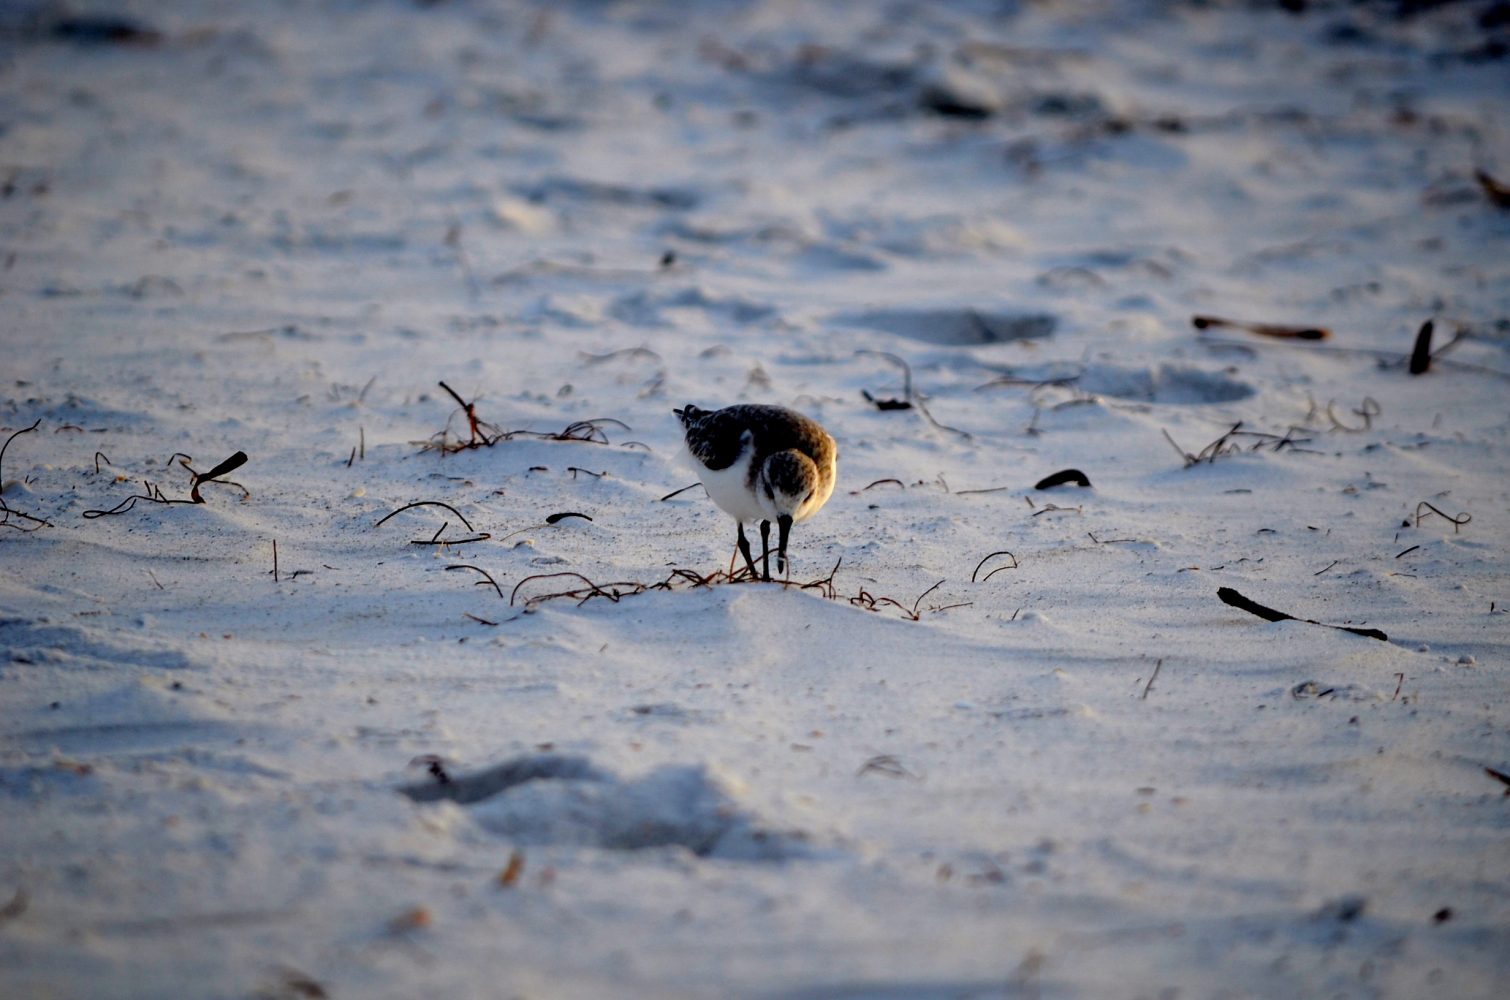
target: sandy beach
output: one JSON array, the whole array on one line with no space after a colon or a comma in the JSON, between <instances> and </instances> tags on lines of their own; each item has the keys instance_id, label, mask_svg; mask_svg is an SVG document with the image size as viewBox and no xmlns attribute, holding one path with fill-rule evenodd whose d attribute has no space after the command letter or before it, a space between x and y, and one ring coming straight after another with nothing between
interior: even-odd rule
<instances>
[{"instance_id":1,"label":"sandy beach","mask_svg":"<svg viewBox=\"0 0 1510 1000\"><path fill-rule=\"evenodd\" d=\"M1510 22L1503 3L723 2L23 2L0 8L0 996L20 998L1158 998L1497 998L1510 980ZM820 513L792 528L789 573L768 584L741 579L732 520L705 494L673 408L776 403L818 420L838 444L838 485Z\"/></svg>"}]
</instances>

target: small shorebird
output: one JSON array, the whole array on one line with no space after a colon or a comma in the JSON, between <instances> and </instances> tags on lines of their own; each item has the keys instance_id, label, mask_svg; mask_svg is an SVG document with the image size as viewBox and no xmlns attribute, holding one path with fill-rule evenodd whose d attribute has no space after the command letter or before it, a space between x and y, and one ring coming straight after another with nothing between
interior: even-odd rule
<instances>
[{"instance_id":1,"label":"small shorebird","mask_svg":"<svg viewBox=\"0 0 1510 1000\"><path fill-rule=\"evenodd\" d=\"M709 412L690 404L674 411L684 427L687 446L697 463L700 480L715 504L737 520L737 543L751 574L769 582L770 522L778 523L778 572L786 573L789 528L819 511L831 494L835 485L837 449L832 437L816 422L789 409L772 405L740 404ZM757 573L743 523L759 520L762 540L762 573Z\"/></svg>"}]
</instances>

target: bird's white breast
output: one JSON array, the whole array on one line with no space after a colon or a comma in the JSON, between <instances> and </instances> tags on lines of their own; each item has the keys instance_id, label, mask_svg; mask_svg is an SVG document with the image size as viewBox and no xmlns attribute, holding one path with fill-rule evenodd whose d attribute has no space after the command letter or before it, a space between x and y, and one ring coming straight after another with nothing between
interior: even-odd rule
<instances>
[{"instance_id":1,"label":"bird's white breast","mask_svg":"<svg viewBox=\"0 0 1510 1000\"><path fill-rule=\"evenodd\" d=\"M717 506L741 522L762 520L766 518L750 485L750 464L753 458L754 447L747 443L736 460L723 470L711 470L697 463L700 478L708 494Z\"/></svg>"}]
</instances>

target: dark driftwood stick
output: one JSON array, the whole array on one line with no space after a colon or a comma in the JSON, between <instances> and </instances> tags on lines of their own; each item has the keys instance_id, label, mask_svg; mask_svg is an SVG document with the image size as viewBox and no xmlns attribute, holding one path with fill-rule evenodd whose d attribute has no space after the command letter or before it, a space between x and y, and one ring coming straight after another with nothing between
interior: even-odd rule
<instances>
[{"instance_id":1,"label":"dark driftwood stick","mask_svg":"<svg viewBox=\"0 0 1510 1000\"><path fill-rule=\"evenodd\" d=\"M1429 369L1431 362L1431 344L1434 325L1431 320L1426 320L1419 329L1409 361L1408 368L1411 375L1418 375L1424 373Z\"/></svg>"},{"instance_id":2,"label":"dark driftwood stick","mask_svg":"<svg viewBox=\"0 0 1510 1000\"><path fill-rule=\"evenodd\" d=\"M697 482L672 492L660 498L661 503L667 501L682 493L701 485L701 483Z\"/></svg>"},{"instance_id":3,"label":"dark driftwood stick","mask_svg":"<svg viewBox=\"0 0 1510 1000\"><path fill-rule=\"evenodd\" d=\"M1475 171L1475 177L1485 194L1491 202L1501 209L1510 209L1510 186L1499 181L1482 170Z\"/></svg>"},{"instance_id":4,"label":"dark driftwood stick","mask_svg":"<svg viewBox=\"0 0 1510 1000\"><path fill-rule=\"evenodd\" d=\"M909 400L892 398L888 399L877 398L867 390L862 389L861 392L863 397L880 411L911 409L913 405Z\"/></svg>"},{"instance_id":5,"label":"dark driftwood stick","mask_svg":"<svg viewBox=\"0 0 1510 1000\"><path fill-rule=\"evenodd\" d=\"M1042 479L1035 485L1034 489L1047 489L1063 485L1071 484L1082 487L1090 487L1091 483L1085 473L1077 469L1072 468L1055 473Z\"/></svg>"},{"instance_id":6,"label":"dark driftwood stick","mask_svg":"<svg viewBox=\"0 0 1510 1000\"><path fill-rule=\"evenodd\" d=\"M231 472L248 462L248 457L244 451L238 451L231 456L204 474L195 474L191 482L191 499L196 503L204 503L199 491L199 486Z\"/></svg>"},{"instance_id":7,"label":"dark driftwood stick","mask_svg":"<svg viewBox=\"0 0 1510 1000\"><path fill-rule=\"evenodd\" d=\"M1293 339L1313 341L1326 339L1331 333L1325 328L1247 322L1206 315L1197 315L1192 318L1192 323L1199 331L1214 327L1236 329L1262 336L1285 339Z\"/></svg>"},{"instance_id":8,"label":"dark driftwood stick","mask_svg":"<svg viewBox=\"0 0 1510 1000\"><path fill-rule=\"evenodd\" d=\"M1388 637L1384 632L1377 630L1327 624L1308 619L1303 619L1259 604L1248 599L1232 588L1222 587L1218 589L1218 596L1224 603L1269 621L1276 622L1290 620L1347 631L1351 633L1388 642Z\"/></svg>"}]
</instances>

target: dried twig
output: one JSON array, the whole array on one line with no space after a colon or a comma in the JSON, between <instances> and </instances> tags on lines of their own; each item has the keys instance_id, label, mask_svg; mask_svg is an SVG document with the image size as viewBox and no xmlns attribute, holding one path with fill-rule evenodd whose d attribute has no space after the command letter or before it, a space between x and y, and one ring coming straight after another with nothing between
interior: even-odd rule
<instances>
[{"instance_id":1,"label":"dried twig","mask_svg":"<svg viewBox=\"0 0 1510 1000\"><path fill-rule=\"evenodd\" d=\"M1197 315L1192 318L1192 325L1199 330L1210 328L1224 328L1241 330L1258 335L1275 338L1313 341L1326 339L1329 335L1329 331L1323 328L1248 322L1206 315Z\"/></svg>"},{"instance_id":2,"label":"dried twig","mask_svg":"<svg viewBox=\"0 0 1510 1000\"><path fill-rule=\"evenodd\" d=\"M947 581L941 580L920 594L913 604L911 612L913 620L918 620L919 614L918 609L923 598Z\"/></svg>"},{"instance_id":3,"label":"dried twig","mask_svg":"<svg viewBox=\"0 0 1510 1000\"><path fill-rule=\"evenodd\" d=\"M191 474L190 498L186 499L169 498L156 486L149 481L144 480L145 492L126 498L114 508L107 510L87 510L81 513L85 519L95 519L100 517L123 514L133 509L138 501L144 501L161 505L187 504L196 505L206 503L199 490L202 485L214 483L236 487L242 491L244 500L250 497L250 491L242 484L217 478L245 464L249 460L244 452L238 451L205 473L197 473L190 464L191 457L178 452L171 456L167 464L172 464L174 460Z\"/></svg>"},{"instance_id":4,"label":"dried twig","mask_svg":"<svg viewBox=\"0 0 1510 1000\"><path fill-rule=\"evenodd\" d=\"M444 454L478 447L491 446L497 439L498 428L480 419L477 415L474 401L469 402L464 399L442 380L437 384L454 399L461 408L468 422L468 441L450 446L447 442L449 424L439 432L440 441L436 448Z\"/></svg>"},{"instance_id":5,"label":"dried twig","mask_svg":"<svg viewBox=\"0 0 1510 1000\"><path fill-rule=\"evenodd\" d=\"M459 405L468 422L468 438L464 441L451 441L449 424L422 444L422 451L434 450L446 454L486 447L492 447L500 442L520 437L528 437L544 440L606 444L610 443L603 428L614 425L626 431L631 429L627 424L614 418L602 417L573 422L559 432L540 432L520 429L505 431L477 416L475 402L464 401L446 382L438 383Z\"/></svg>"},{"instance_id":6,"label":"dried twig","mask_svg":"<svg viewBox=\"0 0 1510 1000\"><path fill-rule=\"evenodd\" d=\"M862 589L856 597L850 599L849 603L853 606L859 606L872 611L876 610L881 606L891 606L897 608L908 620L915 621L920 620L920 613L919 609L923 598L943 584L946 580L940 580L920 594L914 602L910 609L895 599L888 597L877 597Z\"/></svg>"},{"instance_id":7,"label":"dried twig","mask_svg":"<svg viewBox=\"0 0 1510 1000\"><path fill-rule=\"evenodd\" d=\"M1313 620L1300 618L1259 604L1245 597L1232 588L1222 587L1218 591L1218 596L1224 603L1272 622L1291 620L1346 631L1351 633L1388 642L1387 634L1379 630L1326 624Z\"/></svg>"},{"instance_id":8,"label":"dried twig","mask_svg":"<svg viewBox=\"0 0 1510 1000\"><path fill-rule=\"evenodd\" d=\"M509 432L508 436L524 435L539 437L546 440L567 441L575 441L608 444L608 440L602 429L603 425L615 425L626 432L632 429L625 423L615 418L600 417L573 422L560 432L541 434L536 432L522 431Z\"/></svg>"},{"instance_id":9,"label":"dried twig","mask_svg":"<svg viewBox=\"0 0 1510 1000\"><path fill-rule=\"evenodd\" d=\"M1002 570L1019 568L1018 561L1013 553L1007 550L1001 550L991 553L981 559L971 576L971 582L977 582L977 576L986 563L991 559L997 556L1004 555L1011 559L1011 564L997 567L987 574L984 580L989 580L990 576Z\"/></svg>"},{"instance_id":10,"label":"dried twig","mask_svg":"<svg viewBox=\"0 0 1510 1000\"><path fill-rule=\"evenodd\" d=\"M1149 678L1141 695L1139 700L1146 700L1154 682L1156 679L1162 666L1162 657L1157 662L1154 670Z\"/></svg>"},{"instance_id":11,"label":"dried twig","mask_svg":"<svg viewBox=\"0 0 1510 1000\"><path fill-rule=\"evenodd\" d=\"M1486 196L1497 208L1510 210L1510 186L1496 179L1481 169L1475 171L1475 178Z\"/></svg>"},{"instance_id":12,"label":"dried twig","mask_svg":"<svg viewBox=\"0 0 1510 1000\"><path fill-rule=\"evenodd\" d=\"M685 492L702 485L700 481L689 485L676 490L660 498L660 502L665 502Z\"/></svg>"},{"instance_id":13,"label":"dried twig","mask_svg":"<svg viewBox=\"0 0 1510 1000\"><path fill-rule=\"evenodd\" d=\"M973 436L968 432L952 426L943 424L934 417L925 405L922 396L914 400L915 407L934 428L954 434L966 440L972 440Z\"/></svg>"},{"instance_id":14,"label":"dried twig","mask_svg":"<svg viewBox=\"0 0 1510 1000\"><path fill-rule=\"evenodd\" d=\"M904 377L903 400L878 400L867 391L861 391L865 398L877 405L878 409L887 410L914 408L935 428L955 434L967 440L973 437L967 432L941 423L935 419L926 407L924 397L913 392L912 372L909 364L899 356L886 352L869 349L860 349L855 354L880 357L897 365L902 369Z\"/></svg>"},{"instance_id":15,"label":"dried twig","mask_svg":"<svg viewBox=\"0 0 1510 1000\"><path fill-rule=\"evenodd\" d=\"M446 509L456 516L469 531L476 530L466 518L453 507L446 503L438 501L416 501L400 507L391 512L374 524L374 528L378 527L399 513L411 509L424 506L436 506Z\"/></svg>"},{"instance_id":16,"label":"dried twig","mask_svg":"<svg viewBox=\"0 0 1510 1000\"><path fill-rule=\"evenodd\" d=\"M892 353L869 349L861 349L856 351L856 355L866 355L879 357L896 365L902 369L904 378L903 391L903 399L910 403L914 398L912 384L912 374L910 366L904 359Z\"/></svg>"},{"instance_id":17,"label":"dried twig","mask_svg":"<svg viewBox=\"0 0 1510 1000\"><path fill-rule=\"evenodd\" d=\"M243 500L250 496L250 491L240 484L218 478L244 465L249 459L243 451L238 451L231 456L204 474L196 473L189 464L190 459L186 456L180 457L179 464L190 472L193 477L191 484L191 500L195 503L204 503L199 491L200 485L215 482L219 482L235 486L243 491Z\"/></svg>"},{"instance_id":18,"label":"dried twig","mask_svg":"<svg viewBox=\"0 0 1510 1000\"><path fill-rule=\"evenodd\" d=\"M880 411L903 410L912 408L913 404L910 400L892 398L884 399L873 396L868 390L862 389L861 393L863 398L870 402Z\"/></svg>"},{"instance_id":19,"label":"dried twig","mask_svg":"<svg viewBox=\"0 0 1510 1000\"><path fill-rule=\"evenodd\" d=\"M905 485L901 480L894 478L884 478L872 482L858 490L850 491L850 495L858 495L871 489L877 486L884 485L893 484L900 489L906 489Z\"/></svg>"},{"instance_id":20,"label":"dried twig","mask_svg":"<svg viewBox=\"0 0 1510 1000\"><path fill-rule=\"evenodd\" d=\"M191 505L195 502L189 499L171 499L162 494L161 490L149 481L144 481L146 492L130 496L109 510L95 509L82 512L84 519L94 519L105 516L119 515L132 511L139 500L164 505L184 504Z\"/></svg>"},{"instance_id":21,"label":"dried twig","mask_svg":"<svg viewBox=\"0 0 1510 1000\"><path fill-rule=\"evenodd\" d=\"M354 446L346 464L347 469L351 467L356 460L365 460L365 430L364 426L359 426L359 441L357 446Z\"/></svg>"},{"instance_id":22,"label":"dried twig","mask_svg":"<svg viewBox=\"0 0 1510 1000\"><path fill-rule=\"evenodd\" d=\"M580 580L587 585L585 592L581 588L545 595L541 595L527 599L527 605L559 597L571 597L580 598L581 603L592 597L606 597L615 603L624 595L619 588L635 594L642 593L651 587L635 581L618 581L600 586L582 574L574 571L562 571L553 573L532 575L523 579L514 587L509 596L509 604L513 605L519 591L525 584L536 580L569 577Z\"/></svg>"},{"instance_id":23,"label":"dried twig","mask_svg":"<svg viewBox=\"0 0 1510 1000\"><path fill-rule=\"evenodd\" d=\"M501 600L503 596L501 588L491 574L479 567L468 564L453 564L445 567L445 571L464 570L469 570L480 574L485 580L477 581L475 585L481 586L485 583L492 586Z\"/></svg>"},{"instance_id":24,"label":"dried twig","mask_svg":"<svg viewBox=\"0 0 1510 1000\"><path fill-rule=\"evenodd\" d=\"M1078 375L1047 379L1031 379L1006 373L978 386L973 391L978 391L999 386L1028 387L1035 392L1040 389L1050 387L1062 388L1074 385L1082 376Z\"/></svg>"},{"instance_id":25,"label":"dried twig","mask_svg":"<svg viewBox=\"0 0 1510 1000\"><path fill-rule=\"evenodd\" d=\"M857 778L868 773L877 773L896 778L902 778L912 780L920 780L918 776L904 766L896 756L888 754L873 756L865 761L856 773Z\"/></svg>"},{"instance_id":26,"label":"dried twig","mask_svg":"<svg viewBox=\"0 0 1510 1000\"><path fill-rule=\"evenodd\" d=\"M732 569L721 569L705 574L686 568L673 568L664 579L650 583L639 581L617 581L601 584L578 572L568 571L534 575L519 581L509 596L510 604L523 603L527 608L550 600L571 599L581 605L595 598L604 598L615 604L623 598L653 591L671 591L683 587L690 589L706 588L716 585L759 581L744 567ZM862 589L857 596L845 598L850 605L876 612L883 607L895 607L907 620L920 621L922 601L942 584L942 580L918 596L910 608L895 599L875 596ZM830 601L841 598L834 581L843 560L838 560L825 578L804 582L789 580L770 581L785 589L814 590ZM563 578L578 581L580 585L557 591L531 595L520 601L519 594L526 584L536 581ZM927 609L936 612L967 605L955 604Z\"/></svg>"},{"instance_id":27,"label":"dried twig","mask_svg":"<svg viewBox=\"0 0 1510 1000\"><path fill-rule=\"evenodd\" d=\"M799 589L807 590L812 589L820 591L826 599L832 600L837 598L837 592L833 581L842 562L842 556L836 562L828 575L822 579L799 585ZM783 587L787 586L784 581Z\"/></svg>"},{"instance_id":28,"label":"dried twig","mask_svg":"<svg viewBox=\"0 0 1510 1000\"><path fill-rule=\"evenodd\" d=\"M1334 411L1334 403L1329 401L1324 411L1332 424L1332 429L1348 433L1361 433L1367 431L1371 428L1373 418L1382 412L1380 405L1370 397L1365 397L1359 407L1352 409L1352 413L1362 420L1361 426L1355 427L1349 426L1338 419Z\"/></svg>"},{"instance_id":29,"label":"dried twig","mask_svg":"<svg viewBox=\"0 0 1510 1000\"><path fill-rule=\"evenodd\" d=\"M1213 463L1220 457L1240 452L1242 447L1231 440L1243 425L1240 420L1230 429L1208 444L1197 453L1191 454L1178 445L1165 429L1163 435L1182 457L1187 468L1203 462Z\"/></svg>"},{"instance_id":30,"label":"dried twig","mask_svg":"<svg viewBox=\"0 0 1510 1000\"><path fill-rule=\"evenodd\" d=\"M430 545L444 547L456 546L484 541L491 539L491 534L486 532L477 533L470 537L458 538L440 538L441 533L450 525L446 523L429 539L411 539L409 545Z\"/></svg>"},{"instance_id":31,"label":"dried twig","mask_svg":"<svg viewBox=\"0 0 1510 1000\"><path fill-rule=\"evenodd\" d=\"M1424 500L1418 503L1414 514L1415 526L1419 527L1424 518L1434 514L1447 520L1454 525L1454 534L1457 534L1461 526L1468 523L1473 519L1469 512L1462 512L1456 517L1447 514L1429 502Z\"/></svg>"},{"instance_id":32,"label":"dried twig","mask_svg":"<svg viewBox=\"0 0 1510 1000\"><path fill-rule=\"evenodd\" d=\"M11 506L3 497L3 457L13 440L23 434L35 432L41 421L39 417L31 426L14 431L0 447L0 526L10 527L25 532L35 531L43 527L52 527L51 523L44 519L24 512ZM16 518L20 523L13 522L11 518Z\"/></svg>"},{"instance_id":33,"label":"dried twig","mask_svg":"<svg viewBox=\"0 0 1510 1000\"><path fill-rule=\"evenodd\" d=\"M1355 348L1324 345L1306 345L1304 349L1310 353L1322 352L1346 356L1374 357L1382 367L1407 366L1409 358L1397 351L1368 348ZM1465 331L1459 330L1452 340L1432 353L1433 362L1447 368L1488 375L1503 379L1510 379L1510 372L1475 364L1444 359L1443 355L1450 349L1470 337ZM1280 341L1244 343L1203 337L1202 344L1212 348L1233 348L1249 350L1259 346L1293 349L1295 345Z\"/></svg>"},{"instance_id":34,"label":"dried twig","mask_svg":"<svg viewBox=\"0 0 1510 1000\"><path fill-rule=\"evenodd\" d=\"M583 513L570 511L559 512L548 515L542 523L530 525L511 532L499 539L502 542L526 532L554 525L565 519L572 518L579 518L591 522L593 518Z\"/></svg>"}]
</instances>

